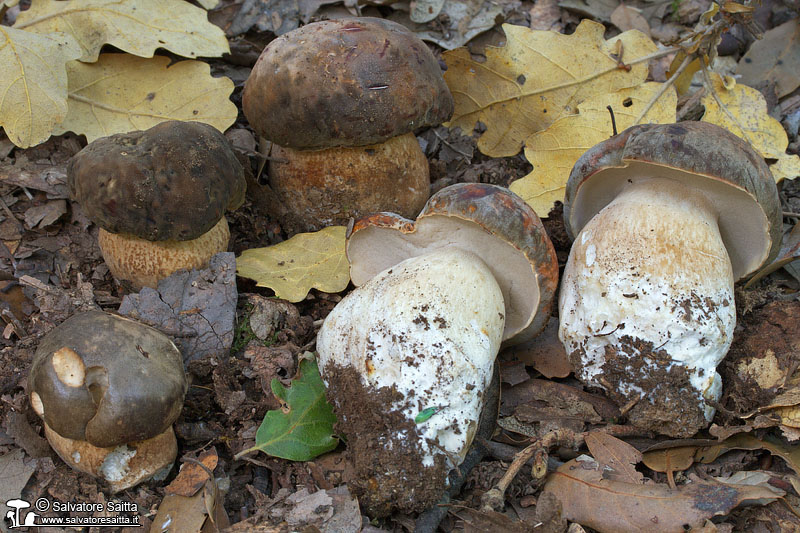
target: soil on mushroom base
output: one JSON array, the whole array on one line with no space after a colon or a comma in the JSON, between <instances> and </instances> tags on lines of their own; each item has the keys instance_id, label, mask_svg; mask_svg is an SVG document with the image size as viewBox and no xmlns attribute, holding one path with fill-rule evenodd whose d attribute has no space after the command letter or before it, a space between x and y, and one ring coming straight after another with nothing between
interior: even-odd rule
<instances>
[{"instance_id":1,"label":"soil on mushroom base","mask_svg":"<svg viewBox=\"0 0 800 533\"><path fill-rule=\"evenodd\" d=\"M371 516L388 516L393 510L388 501L394 501L400 511L408 513L421 512L437 502L444 493L447 471L444 456L440 454L435 457L433 466L427 467L422 465L423 451L418 444L419 434L415 423L403 414L404 405L386 412L385 406L396 404L404 400L404 396L394 386L377 388L366 386L356 369L330 365L325 369L326 379L329 384L335 384L336 397L328 393L328 400L333 404L338 420L334 430L347 438L347 452L356 472L350 487L359 500L364 511ZM342 416L343 412L360 412L360 417L348 419Z\"/></svg>"},{"instance_id":2,"label":"soil on mushroom base","mask_svg":"<svg viewBox=\"0 0 800 533\"><path fill-rule=\"evenodd\" d=\"M700 407L702 399L691 383L689 373L685 367L674 362L666 351L659 349L651 342L626 335L619 338L618 349L606 346L605 361L602 367L603 380L612 388L607 393L621 408L630 402L635 402L628 412L628 417L632 425L658 433L666 433L682 437L689 437L695 433L694 428L705 426L704 412ZM637 402L634 391L627 395L617 392L617 384L634 385L644 392ZM573 365L584 360L586 356L582 348L569 354Z\"/></svg>"}]
</instances>

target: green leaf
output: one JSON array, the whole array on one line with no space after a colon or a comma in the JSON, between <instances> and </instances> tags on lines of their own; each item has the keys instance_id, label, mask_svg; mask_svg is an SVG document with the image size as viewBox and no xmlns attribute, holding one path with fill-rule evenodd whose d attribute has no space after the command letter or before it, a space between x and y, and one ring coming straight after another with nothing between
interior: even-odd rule
<instances>
[{"instance_id":1,"label":"green leaf","mask_svg":"<svg viewBox=\"0 0 800 533\"><path fill-rule=\"evenodd\" d=\"M256 446L239 453L237 457L252 451L259 450L269 455L296 461L306 461L335 448L339 442L333 435L333 426L336 421L332 408L325 399L325 388L320 376L316 361L312 359L303 359L300 364L299 376L292 381L291 387L287 389L275 378L271 384L273 394L286 404L283 410L268 411L256 434Z\"/></svg>"}]
</instances>

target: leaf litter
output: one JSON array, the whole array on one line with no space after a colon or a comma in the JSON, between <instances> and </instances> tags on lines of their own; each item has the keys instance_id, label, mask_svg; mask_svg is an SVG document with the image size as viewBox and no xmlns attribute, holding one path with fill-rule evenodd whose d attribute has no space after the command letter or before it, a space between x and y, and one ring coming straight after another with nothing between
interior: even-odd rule
<instances>
[{"instance_id":1,"label":"leaf litter","mask_svg":"<svg viewBox=\"0 0 800 533\"><path fill-rule=\"evenodd\" d=\"M270 409L282 412L279 401L268 409L261 380L268 387L274 378L287 385L295 370L290 366L263 367L285 346L282 357L287 363L304 351L302 347L313 341L313 329L310 324L323 318L339 297L311 289L308 294L279 313L289 316L293 308L305 322L305 327L288 325L289 320L262 319L261 337L275 338L277 344L264 347L262 338L250 339L241 351L222 358L217 357L191 362L190 369L194 382L185 413L179 423L179 436L195 446L203 446L212 439L218 447L223 443L222 462L216 469L222 484L216 489L210 486L193 512L205 521L209 510L222 508L214 494L227 482L233 483L224 500L225 508L240 520L247 516L239 514L241 509L255 510L254 502L279 501L279 494L296 495L298 486L317 487L327 493L330 482L341 483L341 467L331 468L325 454L315 461L316 468L307 463L282 461L263 454L253 455L234 463L227 462L232 454L253 444L264 413ZM27 415L35 429L39 420L31 414L23 391L25 362L32 352L35 337L59 321L62 315L72 313L76 305L99 305L114 310L125 294L102 268L97 251L80 244L68 253L63 244L48 244L33 251L32 242L46 243L42 239L51 235L66 234L71 242L91 242L93 227L74 215L74 206L67 204L68 210L44 226L25 224L25 213L36 206L25 190L42 205L65 197L58 178L57 161L34 156L25 161L26 155L35 153L35 148L28 151L10 149L0 160L1 198L9 198L9 209L20 224L15 252L27 270L19 270L36 275L25 279L25 287L38 308L32 315L35 320L25 319L21 323L30 335L26 340L15 339L13 332L6 338L1 355L3 368L22 369L22 376L0 376L1 413L12 407ZM439 137L458 147L458 152L451 152L446 163L439 162L446 144L442 143L428 154L433 167L439 165L441 179L458 180L470 179L508 181L514 177L523 177L528 171L521 156L493 159L470 151L469 145L454 144L448 134L440 132ZM61 468L58 461L47 458L35 472L25 491L34 496L46 490L65 499L75 498L77 493L87 501L96 501L99 489L88 479ZM275 243L280 237L246 209L235 217L238 224L234 231L234 250L238 255L259 238L261 246ZM790 448L778 448L775 440L764 440L763 432L743 421L731 422L719 417L718 422L729 424L723 428L750 427L751 451L740 452L756 459L765 442L789 461L794 461ZM505 467L485 462L473 480L474 486L463 495L466 501L491 488L493 476L501 476ZM540 424L545 418L556 419L532 400L519 410L522 425ZM135 497L143 508L153 508L162 500L152 487L142 487ZM454 511L455 523L479 532L482 521L466 512ZM245 279L239 279L240 301L248 297L246 293L272 294ZM517 523L505 514L497 516L483 513L489 528ZM318 513L299 513L300 524L326 517L325 503ZM612 416L598 423L598 418L590 417L585 420L587 430L619 421ZM547 495L540 495L535 516L546 516L545 502L553 500ZM16 448L0 434L0 455ZM518 503L524 493L511 491L509 496L516 509L522 510ZM499 438L506 441L520 438L518 434L504 432ZM652 477L663 483L664 479L651 471L643 470L646 478ZM686 480L680 469L673 472L679 484ZM761 319L745 315L740 320L742 324ZM272 516L275 521L285 520L288 515L284 512ZM779 403L793 403L793 397L787 393L785 400L777 399ZM777 458L772 470L781 470L782 460ZM628 51L623 47L621 64L625 65ZM601 401L602 395L580 391ZM56 213L62 209L55 205L46 209ZM606 442L602 447L615 450L614 445ZM353 525L358 523L353 514L348 514ZM563 518L553 519L552 524L562 524ZM597 498L597 493L589 492L586 498ZM537 402L550 400L546 393ZM779 143L775 151L787 149ZM296 501L304 502L307 498L298 496ZM328 502L321 493L318 501ZM30 222L34 220L35 211L31 211ZM781 290L792 289L791 282ZM741 516L738 510L729 516ZM565 523L560 528L552 531L564 531ZM791 407L774 405L773 409ZM766 279L773 284L774 275ZM309 490L308 498L317 494ZM519 513L515 517L534 515ZM244 316L240 307L238 319ZM602 403L594 403L596 411ZM25 164L18 169L14 163ZM563 245L558 253L565 254ZM555 499L554 508L561 506ZM476 172L475 168L487 169Z\"/></svg>"}]
</instances>

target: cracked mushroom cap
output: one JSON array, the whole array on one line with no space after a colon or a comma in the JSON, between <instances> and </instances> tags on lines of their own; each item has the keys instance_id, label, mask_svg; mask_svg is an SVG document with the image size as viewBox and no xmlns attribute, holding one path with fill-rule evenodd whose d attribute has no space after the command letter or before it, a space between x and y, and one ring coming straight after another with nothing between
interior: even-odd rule
<instances>
[{"instance_id":1,"label":"cracked mushroom cap","mask_svg":"<svg viewBox=\"0 0 800 533\"><path fill-rule=\"evenodd\" d=\"M588 150L575 164L567 183L564 206L564 218L567 231L573 239L592 217L612 201L627 184L639 178L663 177L673 179L702 192L717 214L720 233L731 260L735 281L753 273L778 254L782 231L780 203L774 179L762 157L746 142L725 129L707 122L682 122L675 124L651 124L634 126Z\"/></svg>"},{"instance_id":2,"label":"cracked mushroom cap","mask_svg":"<svg viewBox=\"0 0 800 533\"><path fill-rule=\"evenodd\" d=\"M211 125L195 122L170 121L161 123L147 130L113 135L93 141L70 160L67 171L71 199L78 202L91 220L109 233L130 234L150 241L185 240L196 239L217 224L226 210L238 207L244 201L245 181L242 168L225 137Z\"/></svg>"},{"instance_id":3,"label":"cracked mushroom cap","mask_svg":"<svg viewBox=\"0 0 800 533\"><path fill-rule=\"evenodd\" d=\"M536 213L520 198L506 189L494 185L461 183L444 188L431 197L415 222L390 213L380 213L368 216L356 222L347 240L347 255L350 262L352 282L358 287L383 271L411 257L419 256L437 249L451 246L475 254L488 266L499 285L505 305L505 327L502 339L505 344L514 344L530 339L542 330L550 316L558 278L558 263L553 247Z\"/></svg>"},{"instance_id":4,"label":"cracked mushroom cap","mask_svg":"<svg viewBox=\"0 0 800 533\"><path fill-rule=\"evenodd\" d=\"M423 42L402 25L383 19L364 17L315 22L278 37L264 49L246 83L243 95L243 110L251 126L263 137L279 145L301 150L374 144L425 126L437 125L449 119L454 109L453 99L444 81L438 61Z\"/></svg>"},{"instance_id":5,"label":"cracked mushroom cap","mask_svg":"<svg viewBox=\"0 0 800 533\"><path fill-rule=\"evenodd\" d=\"M33 408L51 429L63 437L87 442L96 447L110 447L152 438L166 431L180 414L187 386L182 356L172 341L155 329L125 318L98 311L89 311L75 315L47 334L41 341L35 354L29 377L29 391Z\"/></svg>"}]
</instances>

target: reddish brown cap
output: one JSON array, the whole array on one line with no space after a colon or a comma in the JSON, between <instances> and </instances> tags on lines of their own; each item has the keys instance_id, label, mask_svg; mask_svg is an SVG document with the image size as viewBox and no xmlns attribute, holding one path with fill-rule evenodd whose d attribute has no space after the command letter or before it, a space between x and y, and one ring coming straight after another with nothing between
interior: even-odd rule
<instances>
[{"instance_id":1,"label":"reddish brown cap","mask_svg":"<svg viewBox=\"0 0 800 533\"><path fill-rule=\"evenodd\" d=\"M209 230L221 219L226 208L235 210L244 200L245 182L242 168L224 135L210 125L196 122L169 121L161 123L147 130L114 135L95 140L70 160L67 171L71 199L79 203L89 218L108 232L129 234L152 241L195 239Z\"/></svg>"},{"instance_id":2,"label":"reddish brown cap","mask_svg":"<svg viewBox=\"0 0 800 533\"><path fill-rule=\"evenodd\" d=\"M424 254L436 249L452 246L474 253L485 262L495 277L503 294L506 311L503 341L508 344L522 342L538 334L549 320L558 280L558 264L554 249L536 213L520 198L506 189L494 185L461 183L444 188L431 197L415 222L390 213L380 213L368 216L356 222L347 240L347 253L351 268L351 280L358 287L379 273L406 259Z\"/></svg>"},{"instance_id":3,"label":"reddish brown cap","mask_svg":"<svg viewBox=\"0 0 800 533\"><path fill-rule=\"evenodd\" d=\"M651 124L634 126L588 150L573 167L566 188L564 207L565 227L573 239L588 221L614 199L627 184L640 178L662 177L676 180L703 192L716 211L721 235L732 263L735 280L753 273L777 254L780 246L782 229L780 204L774 179L762 157L746 142L725 129L710 123L689 121L675 124Z\"/></svg>"},{"instance_id":4,"label":"reddish brown cap","mask_svg":"<svg viewBox=\"0 0 800 533\"><path fill-rule=\"evenodd\" d=\"M404 26L384 19L364 17L315 22L278 37L265 48L247 80L243 95L243 110L251 126L262 136L280 145L302 150L375 144L422 127L439 124L450 118L454 107L453 99L444 81L439 63L426 45Z\"/></svg>"}]
</instances>

